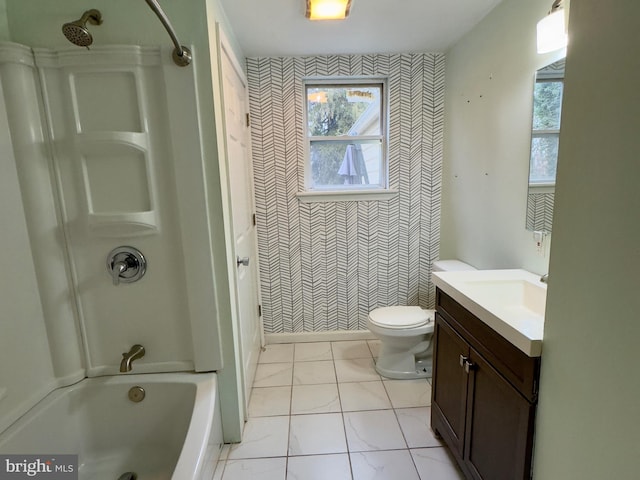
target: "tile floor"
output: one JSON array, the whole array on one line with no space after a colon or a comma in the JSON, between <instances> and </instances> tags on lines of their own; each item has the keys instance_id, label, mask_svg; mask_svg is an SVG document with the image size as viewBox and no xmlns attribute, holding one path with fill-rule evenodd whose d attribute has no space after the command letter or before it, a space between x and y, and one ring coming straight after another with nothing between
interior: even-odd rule
<instances>
[{"instance_id":1,"label":"tile floor","mask_svg":"<svg viewBox=\"0 0 640 480\"><path fill-rule=\"evenodd\" d=\"M431 387L427 380L391 380L381 377L375 372L374 363L379 343L375 341L343 341L268 345L260 357L249 407L249 419L245 426L243 442L235 445L225 445L213 480L459 480L463 479L447 449L434 437L429 427Z\"/></svg>"}]
</instances>

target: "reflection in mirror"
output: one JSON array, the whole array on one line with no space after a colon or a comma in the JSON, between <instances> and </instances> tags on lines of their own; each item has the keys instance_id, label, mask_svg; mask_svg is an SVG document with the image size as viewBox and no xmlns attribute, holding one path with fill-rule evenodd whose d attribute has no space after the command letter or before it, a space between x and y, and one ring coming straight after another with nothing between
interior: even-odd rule
<instances>
[{"instance_id":1,"label":"reflection in mirror","mask_svg":"<svg viewBox=\"0 0 640 480\"><path fill-rule=\"evenodd\" d=\"M556 174L561 116L561 111L564 77L565 60L562 59L537 71L534 90L532 133L527 206L526 226L527 230L540 231L550 233L552 224Z\"/></svg>"}]
</instances>

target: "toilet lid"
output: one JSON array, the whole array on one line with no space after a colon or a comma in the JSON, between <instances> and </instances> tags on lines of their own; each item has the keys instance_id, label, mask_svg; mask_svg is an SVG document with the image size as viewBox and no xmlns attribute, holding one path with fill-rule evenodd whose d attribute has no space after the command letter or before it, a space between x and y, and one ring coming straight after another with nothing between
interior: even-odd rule
<instances>
[{"instance_id":1,"label":"toilet lid","mask_svg":"<svg viewBox=\"0 0 640 480\"><path fill-rule=\"evenodd\" d=\"M433 317L433 310L425 310L416 306L394 306L378 308L370 312L369 319L372 323L381 327L393 329L412 328L422 326L429 323Z\"/></svg>"}]
</instances>

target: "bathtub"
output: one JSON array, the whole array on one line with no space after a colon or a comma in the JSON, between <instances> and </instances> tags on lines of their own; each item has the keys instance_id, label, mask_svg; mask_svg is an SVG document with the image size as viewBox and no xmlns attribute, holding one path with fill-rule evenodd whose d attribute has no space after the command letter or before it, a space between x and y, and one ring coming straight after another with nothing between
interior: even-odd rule
<instances>
[{"instance_id":1,"label":"bathtub","mask_svg":"<svg viewBox=\"0 0 640 480\"><path fill-rule=\"evenodd\" d=\"M0 453L45 455L58 454L77 454L79 478L83 480L115 480L127 472L134 472L139 480L198 480L212 477L222 441L216 374L210 373L205 374L185 373L160 373L90 378L71 386L55 390L0 435ZM145 398L137 403L129 399L130 388L139 386L145 390Z\"/></svg>"}]
</instances>

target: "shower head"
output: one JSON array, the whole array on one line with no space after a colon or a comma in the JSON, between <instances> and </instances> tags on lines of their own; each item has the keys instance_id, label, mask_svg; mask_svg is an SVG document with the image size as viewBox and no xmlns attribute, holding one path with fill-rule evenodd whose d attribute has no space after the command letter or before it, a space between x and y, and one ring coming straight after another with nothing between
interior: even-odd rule
<instances>
[{"instance_id":1,"label":"shower head","mask_svg":"<svg viewBox=\"0 0 640 480\"><path fill-rule=\"evenodd\" d=\"M95 9L90 9L92 10L85 11L80 19L75 21L63 24L62 32L69 41L78 46L87 47L92 44L93 40L92 36L86 27L86 23L89 22L94 25L100 25L102 22L102 17L101 12Z\"/></svg>"}]
</instances>

